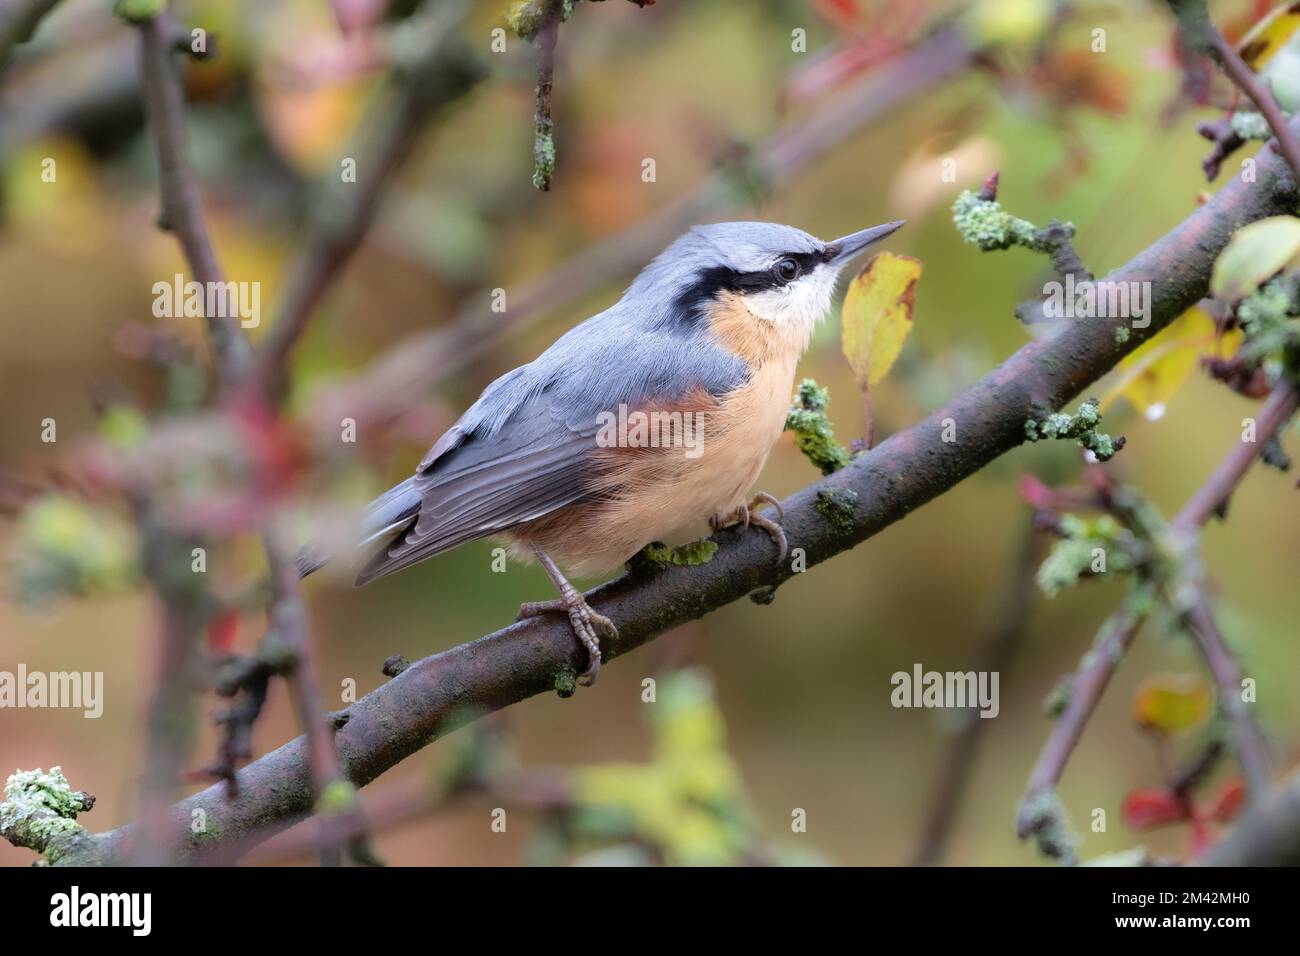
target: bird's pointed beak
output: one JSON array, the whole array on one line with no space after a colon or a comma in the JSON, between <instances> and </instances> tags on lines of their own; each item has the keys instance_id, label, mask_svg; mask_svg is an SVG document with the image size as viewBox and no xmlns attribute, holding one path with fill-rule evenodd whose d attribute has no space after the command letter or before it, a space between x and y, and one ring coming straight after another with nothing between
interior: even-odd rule
<instances>
[{"instance_id":1,"label":"bird's pointed beak","mask_svg":"<svg viewBox=\"0 0 1300 956\"><path fill-rule=\"evenodd\" d=\"M840 266L874 243L892 234L904 225L906 221L900 220L876 226L847 235L828 243L827 250L831 255L831 265Z\"/></svg>"}]
</instances>

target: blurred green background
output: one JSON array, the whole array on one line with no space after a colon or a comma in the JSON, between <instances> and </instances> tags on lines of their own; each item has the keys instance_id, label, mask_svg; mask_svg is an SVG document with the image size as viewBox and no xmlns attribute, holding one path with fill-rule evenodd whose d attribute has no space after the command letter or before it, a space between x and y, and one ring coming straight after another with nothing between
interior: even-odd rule
<instances>
[{"instance_id":1,"label":"blurred green background","mask_svg":"<svg viewBox=\"0 0 1300 956\"><path fill-rule=\"evenodd\" d=\"M306 409L335 376L358 370L412 333L440 326L476 291L516 287L658 210L709 174L729 142L749 143L817 109L860 75L795 99L789 88L807 58L893 23L907 44L961 4L663 1L647 7L582 3L560 33L555 109L558 168L551 193L531 189L532 61L529 47L513 37L487 80L428 124L362 248L329 296L295 358L294 408ZM762 831L774 844L843 864L893 864L913 858L955 721L943 712L891 708L891 673L973 668L1000 616L1030 512L1016 492L1021 473L1069 483L1082 469L1076 448L1060 443L1021 448L865 544L784 585L768 608L743 600L611 664L593 690L526 700L504 716L524 765L571 766L647 759L651 742L640 681L690 659L711 673L733 757ZM1178 89L1170 20L1162 3L1078 3L1057 29L1048 67L1015 48L891 109L774 191L754 198L744 216L788 223L827 238L897 217L910 220L888 247L924 260L912 334L898 368L875 396L879 438L920 418L1028 340L1011 311L1046 279L1046 261L1021 250L987 254L963 244L950 222L951 199L998 168L1004 206L1031 221L1073 220L1083 260L1099 275L1124 262L1191 212L1204 189L1196 110L1168 114ZM97 3L68 0L0 80L0 440L0 465L44 481L76 435L95 430L94 390L110 382L156 400L160 376L112 347L122 322L160 322L201 347L198 319L153 320L151 283L183 267L172 238L155 230L157 198L151 149L133 100L134 38ZM229 277L260 281L267 318L311 205L310 181L335 169L377 76L313 68L341 54L337 26L323 2L177 3L176 14L219 35L222 58L188 68L190 149ZM0 602L0 668L104 671L107 706L98 721L60 710L0 712L0 769L61 765L73 784L100 797L86 825L101 830L133 819L157 612L144 592L36 609ZM352 677L362 693L382 683L379 664L394 652L416 659L504 626L520 602L551 596L538 568L489 574L492 543L478 542L359 591L325 579L308 582L311 620L327 692ZM1300 714L1296 571L1300 548L1292 479L1257 467L1234 497L1230 522L1209 527L1204 544L1226 634L1259 684L1258 716L1284 763L1291 764ZM1078 660L1122 590L1103 581L1033 600L1027 638L1001 676L1001 714L987 725L945 862L970 865L1035 863L1036 852L1014 836L1014 808L1050 725L1041 701ZM1185 852L1184 828L1135 834L1118 817L1126 792L1161 781L1156 749L1131 718L1135 687L1154 672L1200 672L1192 646L1149 629L1123 663L1066 772L1060 792L1083 836L1084 857L1144 843L1162 853ZM1105 424L1129 442L1108 468L1172 514L1230 448L1255 405L1196 374L1154 422L1116 401ZM398 864L507 864L525 859L530 823L491 832L487 801L462 806L377 835L380 854ZM497 375L533 357L564 329L616 300L630 273L520 334L511 334L435 390L433 420L445 424ZM831 388L831 417L843 442L864 432L864 413L832 319L824 323L800 371ZM373 494L407 474L436 434L404 435L368 457L360 484ZM817 477L786 434L771 458L759 488L783 497ZM262 753L299 732L280 682L254 737ZM446 742L430 746L363 792L429 776L446 757ZM484 52L508 4L475 3L463 31ZM983 15L1015 22L1029 3L983 3ZM40 158L58 158L58 189L39 181ZM252 649L261 629L255 618L240 627L239 648ZM13 564L13 520L1 518L0 547ZM0 845L0 862L26 864L31 852ZM195 765L210 756L215 742L206 719ZM791 52L791 29L807 29L809 54ZM40 421L56 418L60 442L42 444ZM807 810L807 833L791 833L792 809ZM1107 832L1087 828L1095 807L1107 809ZM656 159L657 182L641 181L642 158ZM1106 30L1107 52L1090 52L1094 29ZM1237 15L1251 4L1220 3L1215 14ZM956 158L956 182L940 176L946 157Z\"/></svg>"}]
</instances>

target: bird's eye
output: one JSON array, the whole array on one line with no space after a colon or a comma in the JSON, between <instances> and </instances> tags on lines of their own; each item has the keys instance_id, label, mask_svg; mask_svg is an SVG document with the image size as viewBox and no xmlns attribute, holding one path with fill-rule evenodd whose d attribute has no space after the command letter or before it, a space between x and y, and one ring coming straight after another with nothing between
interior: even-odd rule
<instances>
[{"instance_id":1,"label":"bird's eye","mask_svg":"<svg viewBox=\"0 0 1300 956\"><path fill-rule=\"evenodd\" d=\"M795 259L786 257L781 259L776 262L773 268L774 273L779 280L787 283L792 281L798 277L801 271L799 264Z\"/></svg>"}]
</instances>

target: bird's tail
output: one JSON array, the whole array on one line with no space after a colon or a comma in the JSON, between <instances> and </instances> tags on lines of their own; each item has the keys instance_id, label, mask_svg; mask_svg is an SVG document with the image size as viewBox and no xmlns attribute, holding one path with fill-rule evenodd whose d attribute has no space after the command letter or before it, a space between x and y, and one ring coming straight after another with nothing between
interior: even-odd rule
<instances>
[{"instance_id":1,"label":"bird's tail","mask_svg":"<svg viewBox=\"0 0 1300 956\"><path fill-rule=\"evenodd\" d=\"M382 494L369 504L361 519L359 540L356 548L363 551L390 540L394 535L408 527L418 514L420 505L420 496L413 487L414 479L410 478L400 483ZM322 567L336 556L313 541L300 549L296 557L299 578L305 577Z\"/></svg>"}]
</instances>

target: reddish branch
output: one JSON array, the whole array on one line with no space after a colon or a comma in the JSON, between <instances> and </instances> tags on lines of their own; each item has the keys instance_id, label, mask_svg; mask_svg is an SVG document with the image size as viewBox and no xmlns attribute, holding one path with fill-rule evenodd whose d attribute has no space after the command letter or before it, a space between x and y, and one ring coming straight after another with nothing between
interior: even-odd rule
<instances>
[{"instance_id":1,"label":"reddish branch","mask_svg":"<svg viewBox=\"0 0 1300 956\"><path fill-rule=\"evenodd\" d=\"M1292 170L1300 174L1300 144L1270 89L1264 85L1212 23L1205 0L1167 0L1178 20L1183 37L1192 47L1217 62L1234 85L1250 99L1264 117L1275 136L1277 148L1285 157ZM1207 175L1217 173L1219 165L1231 146L1235 147L1228 132L1212 126L1205 126L1201 133L1216 142L1216 151L1205 161Z\"/></svg>"},{"instance_id":2,"label":"reddish branch","mask_svg":"<svg viewBox=\"0 0 1300 956\"><path fill-rule=\"evenodd\" d=\"M1091 715L1115 671L1147 617L1154 595L1141 585L1103 624L1085 665L1072 677L1069 699L1031 773L1018 826L1022 838L1037 826L1032 796L1055 789ZM1219 689L1219 698L1232 727L1235 746L1253 796L1261 794L1269 782L1265 747L1257 727L1240 701L1241 671L1221 636L1204 594L1198 594L1187 621ZM1176 531L1192 535L1218 511L1272 436L1277 434L1295 411L1298 393L1295 385L1285 382L1276 388L1257 419L1255 442L1240 441L1181 510L1170 526Z\"/></svg>"},{"instance_id":3,"label":"reddish branch","mask_svg":"<svg viewBox=\"0 0 1300 956\"><path fill-rule=\"evenodd\" d=\"M1035 764L1017 823L1022 838L1043 824L1042 803L1032 798L1055 788L1091 714L1115 670L1145 620L1152 593L1141 587L1105 622L1086 664L1072 679L1070 699ZM1221 704L1229 719L1238 757L1245 772L1252 797L1259 797L1270 782L1266 749L1256 724L1241 701L1241 671L1219 630L1205 594L1199 591L1185 619L1215 679ZM1270 396L1257 421L1255 442L1240 441L1206 482L1186 504L1172 523L1173 530L1191 535L1213 515L1224 511L1231 493L1255 459L1295 412L1299 395L1295 384L1284 380ZM1218 62L1233 82L1257 105L1269 123L1294 178L1300 175L1300 154L1293 126L1289 125L1276 102L1212 24L1204 0L1169 0L1187 43Z\"/></svg>"},{"instance_id":4,"label":"reddish branch","mask_svg":"<svg viewBox=\"0 0 1300 956\"><path fill-rule=\"evenodd\" d=\"M792 547L802 548L809 567L864 541L1023 442L1025 420L1061 406L1205 295L1212 264L1234 231L1249 222L1294 208L1300 196L1279 158L1264 155L1254 184L1234 181L1162 239L1107 277L1114 282L1152 282L1151 323L1117 344L1116 328L1129 326L1125 319L1098 319L1072 323L1030 343L942 409L784 501L785 527ZM565 621L547 617L521 621L477 640L417 662L349 707L336 737L343 773L362 786L410 755L464 723L555 687L558 678L584 666L584 653ZM730 528L714 536L721 547L710 562L699 566L656 569L643 566L589 594L591 606L616 621L621 639L602 648L608 660L615 660L664 632L762 588L774 587L793 575L790 567L775 567L764 535ZM240 797L230 802L219 785L184 799L172 809L176 834L194 852L215 841L224 845L284 829L312 811L314 800L308 745L299 737L240 770ZM133 826L81 840L62 860L71 864L119 860L132 839ZM204 809L215 837L190 834L191 811ZM955 424L957 442L944 441L948 420Z\"/></svg>"}]
</instances>

